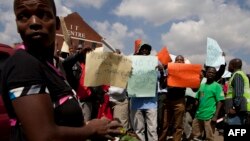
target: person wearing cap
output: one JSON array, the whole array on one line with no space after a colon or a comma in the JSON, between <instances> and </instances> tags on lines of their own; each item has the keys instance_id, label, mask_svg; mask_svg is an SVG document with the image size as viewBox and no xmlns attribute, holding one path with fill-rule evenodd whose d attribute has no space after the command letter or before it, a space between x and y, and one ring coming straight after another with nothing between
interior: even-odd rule
<instances>
[{"instance_id":1,"label":"person wearing cap","mask_svg":"<svg viewBox=\"0 0 250 141\"><path fill-rule=\"evenodd\" d=\"M144 45L139 46L139 48L135 50L134 56L135 55L150 55L151 49L152 49L151 45L147 44L142 44Z\"/></svg>"},{"instance_id":2,"label":"person wearing cap","mask_svg":"<svg viewBox=\"0 0 250 141\"><path fill-rule=\"evenodd\" d=\"M146 139L149 141L158 141L157 128L157 98L156 96L154 97L139 97L141 98L136 97L132 97L130 103L131 101L130 109L131 123L134 130L137 135L140 139L142 141L146 141ZM140 46L138 50L135 51L135 55L143 55L145 56L150 55L150 54L152 47L148 44L144 44ZM145 126L145 122L147 127L147 133L143 133L146 131ZM147 134L147 138L146 136L145 134Z\"/></svg>"}]
</instances>

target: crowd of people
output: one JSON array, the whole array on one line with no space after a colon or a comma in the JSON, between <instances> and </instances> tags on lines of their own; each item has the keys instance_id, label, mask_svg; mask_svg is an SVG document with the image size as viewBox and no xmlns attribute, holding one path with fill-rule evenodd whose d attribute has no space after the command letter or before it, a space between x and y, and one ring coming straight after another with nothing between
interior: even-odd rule
<instances>
[{"instance_id":1,"label":"crowd of people","mask_svg":"<svg viewBox=\"0 0 250 141\"><path fill-rule=\"evenodd\" d=\"M157 68L158 73L155 93L153 97L128 97L128 92L126 89L108 85L104 85L93 87L88 87L84 85L86 54L94 50L91 47L82 45L74 46L70 46L70 53L64 53L60 52L54 53L55 49L55 36L56 32L60 27L60 21L56 13L56 8L53 0L14 0L14 12L16 16L16 21L17 29L23 41L23 48L17 49L13 55L6 61L1 73L1 93L9 116L11 120L11 141L24 141L29 140L33 141L56 140L64 141L69 140L79 141L88 140L96 141L107 140L112 140L128 132L138 140L145 141L165 141L171 136L173 141L190 140L203 140L214 141L215 131L219 124L219 119L222 118L225 125L250 125L250 90L249 79L245 72L242 71L242 60L238 58L232 59L228 65L228 70L233 75L227 79L221 77L226 68L226 64L222 65L218 71L213 66L205 66L200 75L201 85L197 88L191 90L196 93L195 97L186 96L186 87L169 87L166 81L168 77L168 66L163 64L159 61ZM152 49L151 45L143 43L139 47L134 53L135 56L149 56ZM183 55L178 55L172 63L184 63L185 59ZM114 53L121 54L120 50L116 49Z\"/></svg>"}]
</instances>

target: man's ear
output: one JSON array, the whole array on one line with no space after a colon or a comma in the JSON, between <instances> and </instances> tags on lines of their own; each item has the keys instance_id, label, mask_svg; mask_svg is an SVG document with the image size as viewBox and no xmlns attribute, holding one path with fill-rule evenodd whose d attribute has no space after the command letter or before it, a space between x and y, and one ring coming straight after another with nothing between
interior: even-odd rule
<instances>
[{"instance_id":1,"label":"man's ear","mask_svg":"<svg viewBox=\"0 0 250 141\"><path fill-rule=\"evenodd\" d=\"M61 26L60 19L57 15L56 20L56 29L59 30Z\"/></svg>"}]
</instances>

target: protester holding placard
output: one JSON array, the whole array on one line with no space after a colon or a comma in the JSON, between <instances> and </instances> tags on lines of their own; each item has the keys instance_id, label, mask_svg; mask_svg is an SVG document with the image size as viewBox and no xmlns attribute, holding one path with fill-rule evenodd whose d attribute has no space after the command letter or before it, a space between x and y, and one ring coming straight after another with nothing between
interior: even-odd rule
<instances>
[{"instance_id":1,"label":"protester holding placard","mask_svg":"<svg viewBox=\"0 0 250 141\"><path fill-rule=\"evenodd\" d=\"M170 125L173 125L173 141L181 141L183 130L183 119L185 111L185 92L186 88L184 86L183 88L179 87L169 87L168 85L168 91L167 96L164 107L163 122L162 127L160 132L159 141L165 141L167 136L168 131L170 131ZM175 59L175 63L184 63L184 58L182 55L178 55Z\"/></svg>"},{"instance_id":2,"label":"protester holding placard","mask_svg":"<svg viewBox=\"0 0 250 141\"><path fill-rule=\"evenodd\" d=\"M108 93L110 97L110 106L113 114L113 118L119 121L123 126L123 127L126 131L129 130L130 126L129 117L129 106L128 108L129 102L128 104L127 90L124 88L117 87L113 86L110 86L108 90ZM117 48L115 53L120 54L121 54L121 51L118 49Z\"/></svg>"},{"instance_id":3,"label":"protester holding placard","mask_svg":"<svg viewBox=\"0 0 250 141\"><path fill-rule=\"evenodd\" d=\"M226 65L225 58L225 54L222 50L220 46L216 40L208 37L207 40L207 52L206 61L204 65L203 75L206 76L206 72L209 67L215 67L218 71L216 72L215 81L218 81L224 73L225 71Z\"/></svg>"},{"instance_id":4,"label":"protester holding placard","mask_svg":"<svg viewBox=\"0 0 250 141\"><path fill-rule=\"evenodd\" d=\"M226 62L225 62L223 63L219 66L218 72L217 70L216 72L215 81L218 81L220 78L221 80L221 78L225 71L226 67ZM204 64L203 76L206 77L206 72L209 67L216 67L214 66L210 66L206 64ZM225 53L223 52L222 51L222 56L225 57Z\"/></svg>"},{"instance_id":5,"label":"protester holding placard","mask_svg":"<svg viewBox=\"0 0 250 141\"><path fill-rule=\"evenodd\" d=\"M79 84L79 83L82 73L84 73L86 53L91 51L94 50L89 47L90 46L81 47L83 46L78 46L77 51L64 59L62 63L63 67L65 71L67 80L73 89L77 91Z\"/></svg>"},{"instance_id":6,"label":"protester holding placard","mask_svg":"<svg viewBox=\"0 0 250 141\"><path fill-rule=\"evenodd\" d=\"M150 141L158 141L157 128L157 105L156 89L153 95L153 97L131 97L130 113L131 117L131 123L134 130L137 135L140 139L142 141L146 141L146 139ZM140 46L140 48L136 51L136 55L142 55L147 56L150 54L151 50L152 47L148 44L144 44ZM156 88L156 84L156 82L155 81L154 88ZM146 129L144 128L147 127L147 133L145 133ZM156 66L155 66L152 68L154 70ZM157 79L157 75L155 76L156 78L154 79ZM137 85L141 85L143 84L139 84ZM140 76L143 77L143 75Z\"/></svg>"},{"instance_id":7,"label":"protester holding placard","mask_svg":"<svg viewBox=\"0 0 250 141\"><path fill-rule=\"evenodd\" d=\"M197 100L196 105L198 106L197 109L194 120L193 119L192 127L193 131L192 132L192 137L195 139L201 138L203 137L203 133L205 133L205 140L212 141L214 141L215 129L216 122L219 114L220 109L222 105L222 102L225 98L222 89L221 85L214 80L216 75L216 69L213 67L209 67L207 70L206 74L207 82L202 84L197 92L196 97Z\"/></svg>"},{"instance_id":8,"label":"protester holding placard","mask_svg":"<svg viewBox=\"0 0 250 141\"><path fill-rule=\"evenodd\" d=\"M167 75L167 67L168 63L172 62L172 60L168 51L167 47L163 47L157 54L158 60L159 60L159 64L157 68L158 70L158 93L157 91L158 97L158 130L158 135L161 131L163 120L164 102L165 104L167 93L167 89L165 81L165 79Z\"/></svg>"},{"instance_id":9,"label":"protester holding placard","mask_svg":"<svg viewBox=\"0 0 250 141\"><path fill-rule=\"evenodd\" d=\"M160 133L162 129L161 130L162 126L161 126L162 124L164 119L163 115L165 102L167 97L167 91L168 93L165 81L165 79L167 75L167 71L166 67L168 66L160 64L159 64L157 68L158 70L158 84L157 82L158 87L157 91L158 103L157 102L158 106L158 113L157 117L158 121L158 134Z\"/></svg>"}]
</instances>

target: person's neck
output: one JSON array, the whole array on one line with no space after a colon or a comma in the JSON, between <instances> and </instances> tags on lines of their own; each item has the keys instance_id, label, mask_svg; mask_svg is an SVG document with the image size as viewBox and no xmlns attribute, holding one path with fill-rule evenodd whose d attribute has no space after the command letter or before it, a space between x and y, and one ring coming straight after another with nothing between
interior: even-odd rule
<instances>
[{"instance_id":1,"label":"person's neck","mask_svg":"<svg viewBox=\"0 0 250 141\"><path fill-rule=\"evenodd\" d=\"M212 84L214 81L215 80L207 79L206 84Z\"/></svg>"},{"instance_id":2,"label":"person's neck","mask_svg":"<svg viewBox=\"0 0 250 141\"><path fill-rule=\"evenodd\" d=\"M40 47L41 48L37 47L38 48L32 47L27 47L26 49L28 53L29 53L36 58L42 61L53 63L54 54L53 50L54 52L54 47L50 46L52 47L42 47L44 48Z\"/></svg>"},{"instance_id":3,"label":"person's neck","mask_svg":"<svg viewBox=\"0 0 250 141\"><path fill-rule=\"evenodd\" d=\"M235 69L233 73L234 73L241 70L242 69Z\"/></svg>"}]
</instances>

